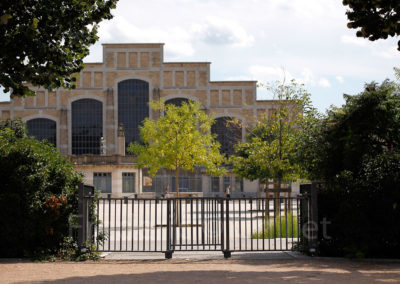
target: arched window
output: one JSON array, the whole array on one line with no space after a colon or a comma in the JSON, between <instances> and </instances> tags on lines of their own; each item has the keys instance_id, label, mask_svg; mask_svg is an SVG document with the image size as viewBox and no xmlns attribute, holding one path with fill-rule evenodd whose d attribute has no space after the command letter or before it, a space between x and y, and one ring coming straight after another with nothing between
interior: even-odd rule
<instances>
[{"instance_id":1,"label":"arched window","mask_svg":"<svg viewBox=\"0 0 400 284\"><path fill-rule=\"evenodd\" d=\"M140 140L139 126L141 125L143 120L149 116L149 85L147 82L140 80L132 79L123 81L118 84L118 124L123 124L125 132L126 149L130 142L139 142Z\"/></svg>"},{"instance_id":2,"label":"arched window","mask_svg":"<svg viewBox=\"0 0 400 284\"><path fill-rule=\"evenodd\" d=\"M52 120L44 118L35 118L37 119L32 119L28 121L27 120L27 125L28 135L30 136L34 136L37 140L41 141L46 140L55 146L56 146L56 122Z\"/></svg>"},{"instance_id":3,"label":"arched window","mask_svg":"<svg viewBox=\"0 0 400 284\"><path fill-rule=\"evenodd\" d=\"M72 102L71 106L72 110L72 154L76 155L89 154L100 154L100 140L103 134L103 109L102 102L92 99L81 99L76 101Z\"/></svg>"},{"instance_id":4,"label":"arched window","mask_svg":"<svg viewBox=\"0 0 400 284\"><path fill-rule=\"evenodd\" d=\"M188 103L189 101L188 99L184 98L172 98L174 99L170 99L165 102L166 106L167 104L171 104L177 106L182 106L183 101L184 102Z\"/></svg>"},{"instance_id":5,"label":"arched window","mask_svg":"<svg viewBox=\"0 0 400 284\"><path fill-rule=\"evenodd\" d=\"M242 138L242 130L240 126L232 122L232 117L221 117L216 119L214 124L213 124L211 129L212 133L217 135L217 140L221 145L220 152L226 154L228 157L234 153L234 145L239 142Z\"/></svg>"}]
</instances>

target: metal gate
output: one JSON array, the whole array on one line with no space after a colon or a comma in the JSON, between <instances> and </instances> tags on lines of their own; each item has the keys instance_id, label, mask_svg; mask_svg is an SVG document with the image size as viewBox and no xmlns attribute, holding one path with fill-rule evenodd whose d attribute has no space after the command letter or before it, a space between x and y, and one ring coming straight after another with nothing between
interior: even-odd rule
<instances>
[{"instance_id":1,"label":"metal gate","mask_svg":"<svg viewBox=\"0 0 400 284\"><path fill-rule=\"evenodd\" d=\"M101 198L97 199L87 196L82 199L83 217L84 239L90 239L95 242L98 251L117 252L156 252L165 253L166 258L171 258L174 251L222 251L225 257L230 257L231 252L246 251L282 251L291 250L295 244L308 237L309 230L304 230L304 226L309 217L309 198L302 197L290 198L175 198L159 199L119 198ZM90 224L89 205L94 203L98 218ZM106 239L103 243L98 237L106 235Z\"/></svg>"}]
</instances>

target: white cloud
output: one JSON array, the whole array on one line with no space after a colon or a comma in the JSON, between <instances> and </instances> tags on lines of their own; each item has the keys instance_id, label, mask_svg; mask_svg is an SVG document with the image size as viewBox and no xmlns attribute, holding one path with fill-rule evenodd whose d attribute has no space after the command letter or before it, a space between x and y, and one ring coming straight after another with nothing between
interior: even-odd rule
<instances>
[{"instance_id":1,"label":"white cloud","mask_svg":"<svg viewBox=\"0 0 400 284\"><path fill-rule=\"evenodd\" d=\"M255 80L259 81L260 83L264 83L277 80L281 81L284 80L288 81L294 78L290 73L283 68L281 67L274 67L266 66L254 65L249 67L249 72L251 76L252 79Z\"/></svg>"},{"instance_id":2,"label":"white cloud","mask_svg":"<svg viewBox=\"0 0 400 284\"><path fill-rule=\"evenodd\" d=\"M341 76L339 75L335 77L339 83L344 83L344 78Z\"/></svg>"},{"instance_id":3,"label":"white cloud","mask_svg":"<svg viewBox=\"0 0 400 284\"><path fill-rule=\"evenodd\" d=\"M322 78L318 81L318 85L322 87L329 88L327 87L331 87L331 85L328 79L324 78Z\"/></svg>"},{"instance_id":4,"label":"white cloud","mask_svg":"<svg viewBox=\"0 0 400 284\"><path fill-rule=\"evenodd\" d=\"M103 42L114 42L125 43L130 42L151 42L165 42L169 43L165 47L167 52L169 52L169 56L173 58L178 58L182 56L191 56L194 52L191 33L179 26L174 26L166 28L166 29L162 27L158 28L149 27L145 28L140 27L132 23L123 17L120 16L112 21L100 26L99 35Z\"/></svg>"},{"instance_id":5,"label":"white cloud","mask_svg":"<svg viewBox=\"0 0 400 284\"><path fill-rule=\"evenodd\" d=\"M360 46L365 46L368 40L363 38L356 37L355 35L353 36L346 35L342 35L341 38L341 42L347 44L355 45Z\"/></svg>"},{"instance_id":6,"label":"white cloud","mask_svg":"<svg viewBox=\"0 0 400 284\"><path fill-rule=\"evenodd\" d=\"M216 45L229 45L243 47L248 47L253 45L254 41L254 37L246 32L244 28L236 22L225 19L214 17L208 17L206 23L200 24L194 24L192 28L192 32L195 37L207 44Z\"/></svg>"},{"instance_id":7,"label":"white cloud","mask_svg":"<svg viewBox=\"0 0 400 284\"><path fill-rule=\"evenodd\" d=\"M395 58L399 58L400 56L400 51L397 50L397 46L393 45L394 46L390 46L384 49L380 48L380 49L375 48L375 50L371 53L374 55L383 58L390 59Z\"/></svg>"}]
</instances>

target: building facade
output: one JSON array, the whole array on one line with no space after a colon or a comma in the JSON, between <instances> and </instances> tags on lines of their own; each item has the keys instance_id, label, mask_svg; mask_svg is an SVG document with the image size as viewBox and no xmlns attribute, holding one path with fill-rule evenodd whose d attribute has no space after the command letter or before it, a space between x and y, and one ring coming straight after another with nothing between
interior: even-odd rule
<instances>
[{"instance_id":1,"label":"building facade","mask_svg":"<svg viewBox=\"0 0 400 284\"><path fill-rule=\"evenodd\" d=\"M7 102L0 102L0 119L20 118L27 123L28 133L39 139L45 139L54 144L62 155L69 157L78 171L82 172L86 183L93 184L105 193L117 196L138 194L148 196L162 194L167 184L172 191L178 181L182 191L193 192L205 195L222 195L226 186L231 185L232 195L255 194L258 189L258 183L240 179L230 173L223 177L207 176L199 169L192 173L183 174L179 181L175 180L173 174L165 170L160 171L156 177L150 177L145 170L138 169L135 165L135 158L126 152L127 145L139 139L139 126L145 117L156 119L162 114L151 109L148 104L151 100L162 99L167 103L179 104L184 100L198 101L208 113L212 113L216 121L212 130L218 136L222 152L228 155L232 153L234 143L244 139L245 128L230 129L226 122L234 118L240 121L243 126L254 123L255 119L273 110L272 102L256 100L256 81L210 81L210 62L163 62L163 44L103 44L103 63L86 63L84 68L77 76L77 88L72 90L60 89L51 91L32 87L37 96L22 98L16 97Z\"/></svg>"}]
</instances>

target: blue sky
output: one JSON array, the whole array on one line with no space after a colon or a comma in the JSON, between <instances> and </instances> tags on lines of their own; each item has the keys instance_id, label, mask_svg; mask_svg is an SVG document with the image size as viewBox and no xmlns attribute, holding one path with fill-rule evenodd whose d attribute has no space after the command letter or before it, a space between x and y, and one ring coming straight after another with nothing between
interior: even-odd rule
<instances>
[{"instance_id":1,"label":"blue sky","mask_svg":"<svg viewBox=\"0 0 400 284\"><path fill-rule=\"evenodd\" d=\"M91 48L91 54L86 58L86 62L100 62L102 58L101 43L120 43L160 42L164 43L165 61L211 61L211 80L254 80L265 82L281 79L284 73L287 79L293 78L306 84L306 88L311 94L314 105L323 111L331 105L340 106L343 102L342 94L358 94L366 82L376 81L380 82L386 78L394 79L393 67L400 67L400 52L396 50L398 37L374 42L355 37L355 31L347 28L346 8L342 4L342 0L249 0L245 1L227 0L212 1L208 0L120 0L113 12L114 19L100 23L99 42ZM260 99L269 98L269 94L261 89L257 93ZM0 95L0 101L8 100L8 94Z\"/></svg>"}]
</instances>

